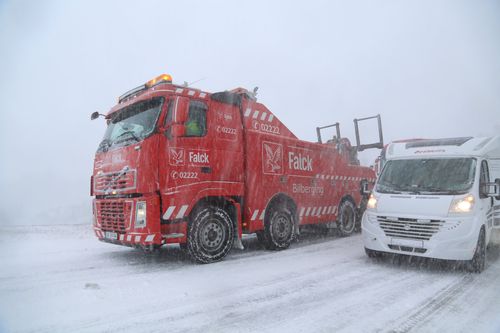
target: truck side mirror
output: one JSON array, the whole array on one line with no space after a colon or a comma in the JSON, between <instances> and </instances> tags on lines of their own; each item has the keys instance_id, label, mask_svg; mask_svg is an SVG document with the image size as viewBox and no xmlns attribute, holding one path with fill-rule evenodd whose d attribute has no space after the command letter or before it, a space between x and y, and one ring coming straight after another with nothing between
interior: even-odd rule
<instances>
[{"instance_id":1,"label":"truck side mirror","mask_svg":"<svg viewBox=\"0 0 500 333\"><path fill-rule=\"evenodd\" d=\"M170 132L170 135L173 137L181 137L185 136L186 130L185 131L185 126L182 124L174 124L169 128Z\"/></svg>"},{"instance_id":2,"label":"truck side mirror","mask_svg":"<svg viewBox=\"0 0 500 333\"><path fill-rule=\"evenodd\" d=\"M91 120L93 120L97 119L100 115L98 111L94 112L91 114Z\"/></svg>"}]
</instances>

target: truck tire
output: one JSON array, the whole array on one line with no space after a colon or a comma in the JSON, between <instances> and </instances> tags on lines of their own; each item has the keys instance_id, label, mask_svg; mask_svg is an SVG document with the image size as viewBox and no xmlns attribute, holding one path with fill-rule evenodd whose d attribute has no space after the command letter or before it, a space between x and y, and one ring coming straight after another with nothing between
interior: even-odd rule
<instances>
[{"instance_id":1,"label":"truck tire","mask_svg":"<svg viewBox=\"0 0 500 333\"><path fill-rule=\"evenodd\" d=\"M234 224L229 215L223 208L215 206L209 205L202 207L193 214L193 217L189 224L188 229L187 250L192 259L198 263L209 263L218 261L224 258L232 248L234 240Z\"/></svg>"},{"instance_id":2,"label":"truck tire","mask_svg":"<svg viewBox=\"0 0 500 333\"><path fill-rule=\"evenodd\" d=\"M349 236L355 231L356 225L356 208L354 204L349 200L344 200L341 204L339 210L339 214L337 223L339 235L343 237Z\"/></svg>"},{"instance_id":3,"label":"truck tire","mask_svg":"<svg viewBox=\"0 0 500 333\"><path fill-rule=\"evenodd\" d=\"M486 246L485 233L484 228L482 228L479 235L478 240L474 254L472 259L466 263L466 268L468 272L475 273L480 273L484 270L486 262Z\"/></svg>"},{"instance_id":4,"label":"truck tire","mask_svg":"<svg viewBox=\"0 0 500 333\"><path fill-rule=\"evenodd\" d=\"M269 214L266 217L263 235L263 243L267 250L282 250L289 247L293 239L295 231L294 223L291 211L284 205L271 206Z\"/></svg>"}]
</instances>

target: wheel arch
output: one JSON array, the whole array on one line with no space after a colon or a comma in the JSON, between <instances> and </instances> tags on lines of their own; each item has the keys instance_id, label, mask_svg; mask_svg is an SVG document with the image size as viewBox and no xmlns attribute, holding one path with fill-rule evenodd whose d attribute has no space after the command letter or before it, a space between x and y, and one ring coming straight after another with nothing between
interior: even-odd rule
<instances>
[{"instance_id":1,"label":"wheel arch","mask_svg":"<svg viewBox=\"0 0 500 333\"><path fill-rule=\"evenodd\" d=\"M189 214L189 220L191 221L193 217L200 208L204 206L211 205L216 206L222 208L227 211L231 218L236 230L238 221L237 210L234 204L235 202L240 203L241 197L212 196L206 196L199 199L192 207Z\"/></svg>"},{"instance_id":2,"label":"wheel arch","mask_svg":"<svg viewBox=\"0 0 500 333\"><path fill-rule=\"evenodd\" d=\"M265 211L264 223L269 220L270 216L269 215L271 211L271 207L275 205L284 204L290 209L295 227L296 232L298 232L298 225L299 221L297 215L297 205L294 199L285 193L279 192L272 196L269 200L266 206Z\"/></svg>"}]
</instances>

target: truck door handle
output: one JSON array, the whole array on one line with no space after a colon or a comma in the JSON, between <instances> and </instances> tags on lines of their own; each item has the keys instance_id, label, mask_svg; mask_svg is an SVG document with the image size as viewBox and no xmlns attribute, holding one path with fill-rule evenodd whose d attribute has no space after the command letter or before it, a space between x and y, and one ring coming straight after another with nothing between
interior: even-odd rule
<instances>
[{"instance_id":1,"label":"truck door handle","mask_svg":"<svg viewBox=\"0 0 500 333\"><path fill-rule=\"evenodd\" d=\"M201 167L201 172L204 173L211 173L212 171L211 167Z\"/></svg>"}]
</instances>

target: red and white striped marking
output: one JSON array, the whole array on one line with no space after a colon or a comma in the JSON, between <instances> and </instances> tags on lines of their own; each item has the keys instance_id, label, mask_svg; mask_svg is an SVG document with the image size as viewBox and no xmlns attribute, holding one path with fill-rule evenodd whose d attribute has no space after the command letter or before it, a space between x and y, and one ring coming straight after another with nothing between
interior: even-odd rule
<instances>
[{"instance_id":1,"label":"red and white striped marking","mask_svg":"<svg viewBox=\"0 0 500 333\"><path fill-rule=\"evenodd\" d=\"M307 217L316 217L332 215L336 213L337 211L337 206L320 206L318 207L302 207L299 212L299 216L300 218Z\"/></svg>"},{"instance_id":2,"label":"red and white striped marking","mask_svg":"<svg viewBox=\"0 0 500 333\"><path fill-rule=\"evenodd\" d=\"M176 88L175 93L178 94L186 95L191 97L195 96L201 98L206 98L207 94L198 90L186 88Z\"/></svg>"},{"instance_id":3,"label":"red and white striped marking","mask_svg":"<svg viewBox=\"0 0 500 333\"><path fill-rule=\"evenodd\" d=\"M355 177L351 176L333 175L328 175L318 174L317 173L316 178L320 179L329 180L340 180L357 181L361 181L364 179L365 179L370 182L375 182L376 179L375 178Z\"/></svg>"},{"instance_id":4,"label":"red and white striped marking","mask_svg":"<svg viewBox=\"0 0 500 333\"><path fill-rule=\"evenodd\" d=\"M299 210L299 218L308 217L319 217L324 216L333 215L337 213L337 206L317 206L301 207ZM259 221L264 220L265 214L265 210L255 209L257 210L253 210L250 219L252 221Z\"/></svg>"},{"instance_id":5,"label":"red and white striped marking","mask_svg":"<svg viewBox=\"0 0 500 333\"><path fill-rule=\"evenodd\" d=\"M180 206L169 206L163 215L163 219L167 220L175 218L176 219L180 219L186 216L186 212L189 206L187 205L184 205Z\"/></svg>"},{"instance_id":6,"label":"red and white striped marking","mask_svg":"<svg viewBox=\"0 0 500 333\"><path fill-rule=\"evenodd\" d=\"M253 119L260 119L260 121L263 121L272 122L274 118L274 115L271 113L269 113L266 111L253 110L250 108L248 108L245 110L244 117L248 118L250 117Z\"/></svg>"},{"instance_id":7,"label":"red and white striped marking","mask_svg":"<svg viewBox=\"0 0 500 333\"><path fill-rule=\"evenodd\" d=\"M265 213L265 208L264 210L260 210L256 209L258 210L254 210L251 217L251 221L262 220L264 219ZM260 216L259 214L260 211Z\"/></svg>"},{"instance_id":8,"label":"red and white striped marking","mask_svg":"<svg viewBox=\"0 0 500 333\"><path fill-rule=\"evenodd\" d=\"M154 242L155 239L157 235L155 234L145 234L137 235L129 234L127 235L121 234L118 235L118 240L124 242L142 243L144 242L149 243ZM105 238L104 236L104 232L100 230L94 230L96 235L99 239L101 239Z\"/></svg>"}]
</instances>

